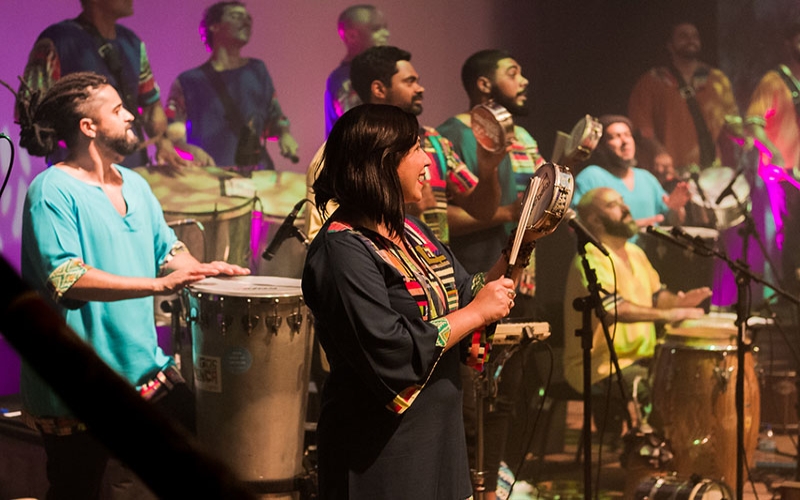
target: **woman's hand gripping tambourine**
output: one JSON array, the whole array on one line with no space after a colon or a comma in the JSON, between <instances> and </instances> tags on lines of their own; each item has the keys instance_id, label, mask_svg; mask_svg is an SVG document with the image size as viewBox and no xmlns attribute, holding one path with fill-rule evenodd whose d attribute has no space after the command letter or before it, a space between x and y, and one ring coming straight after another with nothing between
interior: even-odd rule
<instances>
[{"instance_id":1,"label":"woman's hand gripping tambourine","mask_svg":"<svg viewBox=\"0 0 800 500\"><path fill-rule=\"evenodd\" d=\"M519 223L509 256L508 276L516 263L518 253L526 232L530 231L539 233L539 237L547 235L553 232L564 218L572 200L574 188L574 178L569 168L552 163L546 163L539 168L531 178L527 189L522 199L522 208Z\"/></svg>"}]
</instances>

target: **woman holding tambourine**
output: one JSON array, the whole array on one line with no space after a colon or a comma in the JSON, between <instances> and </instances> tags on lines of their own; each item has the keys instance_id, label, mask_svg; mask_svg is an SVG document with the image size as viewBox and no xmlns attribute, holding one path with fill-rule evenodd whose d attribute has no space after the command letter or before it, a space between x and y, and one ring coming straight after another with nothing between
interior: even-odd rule
<instances>
[{"instance_id":1,"label":"woman holding tambourine","mask_svg":"<svg viewBox=\"0 0 800 500\"><path fill-rule=\"evenodd\" d=\"M332 213L309 248L303 278L303 295L315 318L316 332L331 364L330 374L323 390L318 435L320 498L466 498L472 495L461 409L460 361L480 368L489 351L485 328L508 314L514 303L514 280L529 258L537 239L551 230L525 230L486 273L469 275L440 241L417 219L404 214L404 204L420 200L424 173L431 159L420 149L417 118L393 106L365 104L349 111L336 122L326 144L322 169L314 185L317 209L323 212L329 200L337 200L339 208Z\"/></svg>"}]
</instances>

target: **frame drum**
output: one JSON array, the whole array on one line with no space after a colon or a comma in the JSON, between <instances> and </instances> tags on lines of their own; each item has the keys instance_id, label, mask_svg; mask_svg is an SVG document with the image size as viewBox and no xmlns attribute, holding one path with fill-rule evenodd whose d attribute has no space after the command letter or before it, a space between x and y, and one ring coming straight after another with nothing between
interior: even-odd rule
<instances>
[{"instance_id":1,"label":"frame drum","mask_svg":"<svg viewBox=\"0 0 800 500\"><path fill-rule=\"evenodd\" d=\"M198 439L226 462L241 479L250 483L259 491L281 493L294 491L293 480L303 473L304 432L313 340L312 317L303 300L299 280L273 277L244 276L228 278L207 278L185 289L187 319L193 338L194 377L196 390Z\"/></svg>"}]
</instances>

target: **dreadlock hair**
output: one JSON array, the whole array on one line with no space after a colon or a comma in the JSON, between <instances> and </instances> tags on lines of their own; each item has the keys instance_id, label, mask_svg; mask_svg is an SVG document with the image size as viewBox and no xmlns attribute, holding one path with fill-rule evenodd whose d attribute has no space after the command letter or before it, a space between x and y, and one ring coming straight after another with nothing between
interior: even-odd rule
<instances>
[{"instance_id":1,"label":"dreadlock hair","mask_svg":"<svg viewBox=\"0 0 800 500\"><path fill-rule=\"evenodd\" d=\"M47 156L57 148L59 141L63 140L69 149L77 142L79 121L87 115L80 108L90 97L94 90L109 83L106 77L92 72L76 72L59 79L43 96L41 91L32 91L24 85L17 98L19 115L18 120L20 127L20 146L25 148L32 156Z\"/></svg>"}]
</instances>

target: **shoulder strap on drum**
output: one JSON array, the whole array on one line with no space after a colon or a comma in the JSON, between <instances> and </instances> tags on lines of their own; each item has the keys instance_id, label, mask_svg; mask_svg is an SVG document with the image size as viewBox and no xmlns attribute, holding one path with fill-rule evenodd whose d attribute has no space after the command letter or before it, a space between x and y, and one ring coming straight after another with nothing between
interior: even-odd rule
<instances>
[{"instance_id":1,"label":"shoulder strap on drum","mask_svg":"<svg viewBox=\"0 0 800 500\"><path fill-rule=\"evenodd\" d=\"M223 105L225 109L226 117L233 131L237 133L246 125L245 121L231 97L224 82L218 72L214 70L210 62L205 62L200 68L212 85Z\"/></svg>"},{"instance_id":2,"label":"shoulder strap on drum","mask_svg":"<svg viewBox=\"0 0 800 500\"><path fill-rule=\"evenodd\" d=\"M673 65L669 65L669 69L671 73L678 82L680 94L686 102L693 120L697 133L700 152L700 161L701 167L708 167L713 163L716 157L716 148L713 139L705 121L696 98L696 94L694 88L686 82L680 72Z\"/></svg>"}]
</instances>

